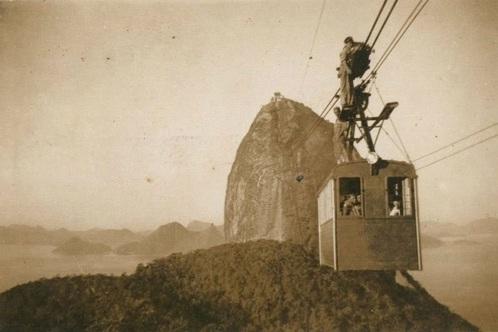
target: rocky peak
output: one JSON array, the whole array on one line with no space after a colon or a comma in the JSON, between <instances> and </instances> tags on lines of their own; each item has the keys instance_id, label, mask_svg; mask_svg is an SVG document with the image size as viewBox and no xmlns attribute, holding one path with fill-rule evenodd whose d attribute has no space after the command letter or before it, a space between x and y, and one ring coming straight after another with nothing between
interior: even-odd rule
<instances>
[{"instance_id":1,"label":"rocky peak","mask_svg":"<svg viewBox=\"0 0 498 332\"><path fill-rule=\"evenodd\" d=\"M335 125L325 120L320 120L317 114L303 104L284 98L273 98L270 103L262 107L239 147L228 180L225 204L225 236L228 241L243 241L259 239L289 240L303 245L309 249L316 250L318 245L316 194L319 187L334 165L348 159L343 143L335 135ZM360 158L356 150L353 155L353 159ZM314 126L312 135L303 140Z\"/></svg>"}]
</instances>

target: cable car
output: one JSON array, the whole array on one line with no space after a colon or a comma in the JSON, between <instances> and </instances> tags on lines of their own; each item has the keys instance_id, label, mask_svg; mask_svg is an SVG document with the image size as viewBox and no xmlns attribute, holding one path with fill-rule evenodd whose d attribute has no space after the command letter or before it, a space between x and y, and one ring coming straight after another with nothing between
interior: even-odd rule
<instances>
[{"instance_id":1,"label":"cable car","mask_svg":"<svg viewBox=\"0 0 498 332\"><path fill-rule=\"evenodd\" d=\"M364 139L369 151L366 159L344 162L334 166L324 181L317 194L320 264L332 266L336 270L422 270L418 211L417 188L417 176L413 164L394 160L384 160L377 155L371 133L374 128L381 128L383 123L399 104L395 102L386 104L379 116L369 118L365 115L369 94L364 92L367 82L355 88L354 107L341 110L337 117L347 125L344 143L350 156L354 144ZM355 128L359 128L362 135L355 137Z\"/></svg>"},{"instance_id":2,"label":"cable car","mask_svg":"<svg viewBox=\"0 0 498 332\"><path fill-rule=\"evenodd\" d=\"M334 167L322 186L318 196L319 245L321 264L332 266L336 270L421 270L421 264L417 196L417 178L413 164L397 161L385 161L386 165L373 176L371 172L371 165L365 159L341 164Z\"/></svg>"}]
</instances>

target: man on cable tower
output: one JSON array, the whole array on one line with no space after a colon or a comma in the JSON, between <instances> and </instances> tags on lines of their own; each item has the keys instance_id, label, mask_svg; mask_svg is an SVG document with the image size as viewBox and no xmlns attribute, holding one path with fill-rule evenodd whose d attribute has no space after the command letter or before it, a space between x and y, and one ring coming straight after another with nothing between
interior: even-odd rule
<instances>
[{"instance_id":1,"label":"man on cable tower","mask_svg":"<svg viewBox=\"0 0 498 332\"><path fill-rule=\"evenodd\" d=\"M353 82L356 77L361 77L368 68L370 63L369 56L371 52L370 47L363 43L355 42L351 36L348 36L344 41L344 47L340 54L340 66L337 68L340 81L340 95L342 108L346 109L354 107L354 86Z\"/></svg>"}]
</instances>

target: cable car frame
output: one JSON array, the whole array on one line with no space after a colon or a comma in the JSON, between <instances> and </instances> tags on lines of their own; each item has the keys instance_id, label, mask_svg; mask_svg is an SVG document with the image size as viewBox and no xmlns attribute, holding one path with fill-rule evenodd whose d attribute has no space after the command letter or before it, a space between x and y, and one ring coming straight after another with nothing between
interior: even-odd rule
<instances>
[{"instance_id":1,"label":"cable car frame","mask_svg":"<svg viewBox=\"0 0 498 332\"><path fill-rule=\"evenodd\" d=\"M399 161L386 161L387 165L379 170L377 175L371 175L371 165L364 160L340 164L334 167L319 191L318 200L318 223L320 264L332 266L336 270L422 270L419 228L417 190L417 177L413 165ZM355 211L347 206L346 200L352 195L356 196L356 203L359 208ZM400 199L399 214L391 215L394 206L397 199Z\"/></svg>"}]
</instances>

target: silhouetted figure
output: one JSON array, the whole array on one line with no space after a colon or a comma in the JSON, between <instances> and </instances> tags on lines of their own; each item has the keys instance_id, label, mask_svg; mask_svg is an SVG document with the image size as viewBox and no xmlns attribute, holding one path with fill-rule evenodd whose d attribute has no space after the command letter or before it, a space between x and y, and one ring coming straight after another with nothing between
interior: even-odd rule
<instances>
[{"instance_id":1,"label":"silhouetted figure","mask_svg":"<svg viewBox=\"0 0 498 332\"><path fill-rule=\"evenodd\" d=\"M353 106L353 88L354 88L353 84L352 57L354 49L354 41L352 37L347 37L344 41L344 47L340 54L340 65L338 73L338 76L340 80L340 94L341 102L342 106Z\"/></svg>"},{"instance_id":2,"label":"silhouetted figure","mask_svg":"<svg viewBox=\"0 0 498 332\"><path fill-rule=\"evenodd\" d=\"M367 45L363 43L354 42L353 37L349 36L344 40L344 47L340 54L340 65L338 69L338 76L340 80L340 94L342 109L354 106L354 86L353 82L355 78L361 77L369 67L370 62L369 57L372 49Z\"/></svg>"}]
</instances>

